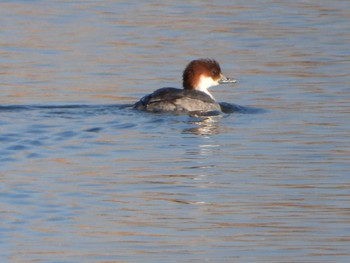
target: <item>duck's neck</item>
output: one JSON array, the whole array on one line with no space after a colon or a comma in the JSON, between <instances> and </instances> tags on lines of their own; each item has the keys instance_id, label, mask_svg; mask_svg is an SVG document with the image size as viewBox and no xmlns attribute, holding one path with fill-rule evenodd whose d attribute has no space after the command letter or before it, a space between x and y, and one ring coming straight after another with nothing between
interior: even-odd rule
<instances>
[{"instance_id":1,"label":"duck's neck","mask_svg":"<svg viewBox=\"0 0 350 263\"><path fill-rule=\"evenodd\" d=\"M218 85L218 83L214 81L211 77L203 76L203 74L200 78L198 83L195 89L203 92L210 96L215 102L215 99L211 93L210 93L208 89L212 86Z\"/></svg>"}]
</instances>

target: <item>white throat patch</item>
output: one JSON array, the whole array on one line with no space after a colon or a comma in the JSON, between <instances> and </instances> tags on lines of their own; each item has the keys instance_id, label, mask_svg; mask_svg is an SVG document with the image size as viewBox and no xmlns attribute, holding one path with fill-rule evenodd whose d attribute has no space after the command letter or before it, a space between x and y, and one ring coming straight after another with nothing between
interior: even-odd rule
<instances>
[{"instance_id":1,"label":"white throat patch","mask_svg":"<svg viewBox=\"0 0 350 263\"><path fill-rule=\"evenodd\" d=\"M201 75L198 85L197 84L196 89L203 92L207 94L214 100L215 100L211 93L208 90L210 87L215 86L220 84L218 82L213 80L211 77L206 77L208 76Z\"/></svg>"}]
</instances>

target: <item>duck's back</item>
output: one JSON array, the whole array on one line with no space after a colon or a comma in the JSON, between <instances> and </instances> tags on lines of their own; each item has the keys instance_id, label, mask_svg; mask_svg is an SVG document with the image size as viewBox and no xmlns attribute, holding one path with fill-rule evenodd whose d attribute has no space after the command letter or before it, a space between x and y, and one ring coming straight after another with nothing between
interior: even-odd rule
<instances>
[{"instance_id":1,"label":"duck's back","mask_svg":"<svg viewBox=\"0 0 350 263\"><path fill-rule=\"evenodd\" d=\"M220 105L213 100L210 96L203 92L195 90L189 90L173 88L161 88L150 94L144 97L134 105L134 108L150 112L189 112L198 111L202 112L217 111L221 111Z\"/></svg>"}]
</instances>

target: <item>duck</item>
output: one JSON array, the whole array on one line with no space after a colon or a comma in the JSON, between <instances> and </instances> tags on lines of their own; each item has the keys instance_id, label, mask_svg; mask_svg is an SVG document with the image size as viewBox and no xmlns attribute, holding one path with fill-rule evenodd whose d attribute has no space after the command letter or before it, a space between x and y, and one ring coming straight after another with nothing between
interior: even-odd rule
<instances>
[{"instance_id":1,"label":"duck","mask_svg":"<svg viewBox=\"0 0 350 263\"><path fill-rule=\"evenodd\" d=\"M233 84L237 82L235 79L229 78L224 75L218 62L213 59L203 58L194 60L188 63L183 72L182 77L182 89L171 87L166 87L155 90L154 92L143 97L133 105L133 108L143 111L154 113L160 113L164 112L169 113L175 113L179 114L184 113L198 112L202 113L213 112L222 112L222 106L215 100L214 96L210 93L209 88L222 84Z\"/></svg>"}]
</instances>

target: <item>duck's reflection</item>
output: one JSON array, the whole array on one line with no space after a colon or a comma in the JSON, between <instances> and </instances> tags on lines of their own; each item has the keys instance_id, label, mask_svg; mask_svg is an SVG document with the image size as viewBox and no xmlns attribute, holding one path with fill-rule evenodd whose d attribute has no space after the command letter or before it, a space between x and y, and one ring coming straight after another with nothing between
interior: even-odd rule
<instances>
[{"instance_id":1,"label":"duck's reflection","mask_svg":"<svg viewBox=\"0 0 350 263\"><path fill-rule=\"evenodd\" d=\"M208 117L194 118L193 120L189 121L189 123L195 125L195 127L187 128L183 130L183 133L189 133L197 135L204 135L220 134L219 123L220 116L206 116Z\"/></svg>"}]
</instances>

